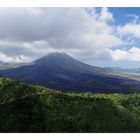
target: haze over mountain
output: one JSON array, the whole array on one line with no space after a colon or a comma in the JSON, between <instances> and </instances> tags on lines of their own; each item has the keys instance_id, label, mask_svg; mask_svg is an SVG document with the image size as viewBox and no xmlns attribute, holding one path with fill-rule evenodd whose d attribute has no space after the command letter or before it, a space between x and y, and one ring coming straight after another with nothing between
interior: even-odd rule
<instances>
[{"instance_id":1,"label":"haze over mountain","mask_svg":"<svg viewBox=\"0 0 140 140\"><path fill-rule=\"evenodd\" d=\"M60 89L66 91L78 91L82 92L82 91L103 92L110 92L127 93L140 92L140 82L135 80L130 79L118 76L111 75L111 74L107 72L103 69L98 67L94 67L83 63L75 59L64 53L51 53L31 63L15 68L10 69L2 70L0 72L1 75L12 79L17 79L17 76L20 81L23 81L32 84L40 84L44 86L46 86L50 88Z\"/></svg>"},{"instance_id":2,"label":"haze over mountain","mask_svg":"<svg viewBox=\"0 0 140 140\"><path fill-rule=\"evenodd\" d=\"M114 67L105 67L104 69L109 72L117 72L130 73L140 73L140 68L128 68Z\"/></svg>"},{"instance_id":3,"label":"haze over mountain","mask_svg":"<svg viewBox=\"0 0 140 140\"><path fill-rule=\"evenodd\" d=\"M2 61L0 61L0 65L6 64Z\"/></svg>"}]
</instances>

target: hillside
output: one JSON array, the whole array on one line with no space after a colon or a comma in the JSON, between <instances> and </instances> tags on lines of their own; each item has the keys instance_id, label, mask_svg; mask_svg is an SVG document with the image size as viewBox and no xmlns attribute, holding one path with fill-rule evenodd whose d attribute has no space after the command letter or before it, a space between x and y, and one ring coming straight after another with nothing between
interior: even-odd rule
<instances>
[{"instance_id":1,"label":"hillside","mask_svg":"<svg viewBox=\"0 0 140 140\"><path fill-rule=\"evenodd\" d=\"M9 80L5 78L0 78L0 132L140 132L140 94L132 94L128 95L118 94L99 94L83 93L79 94L71 93L65 93L58 91L42 87L35 85L29 85L15 81Z\"/></svg>"},{"instance_id":2,"label":"hillside","mask_svg":"<svg viewBox=\"0 0 140 140\"><path fill-rule=\"evenodd\" d=\"M42 85L42 86L46 86L50 88L66 91L81 92L96 92L105 93L103 92L113 93L117 92L118 93L129 93L140 92L140 81L121 76L115 75L105 71L101 68L88 65L79 61L64 53L51 53L31 63L16 67L17 68L12 68L4 70L0 70L0 75L2 75L5 77L12 79L17 79L17 77L23 82L30 84L34 84L38 83Z\"/></svg>"}]
</instances>

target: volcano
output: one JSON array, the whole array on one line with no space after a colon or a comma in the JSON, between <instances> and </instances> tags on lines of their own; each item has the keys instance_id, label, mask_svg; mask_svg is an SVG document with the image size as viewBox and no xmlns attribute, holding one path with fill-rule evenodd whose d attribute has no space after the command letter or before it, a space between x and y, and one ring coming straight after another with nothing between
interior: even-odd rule
<instances>
[{"instance_id":1,"label":"volcano","mask_svg":"<svg viewBox=\"0 0 140 140\"><path fill-rule=\"evenodd\" d=\"M73 58L67 54L65 53L52 53L38 59L31 63L15 68L3 70L0 71L0 74L5 77L12 79L17 79L17 76L20 81L30 84L39 84L43 86L46 86L50 88L57 89L64 91L79 92L89 92L110 93L129 93L140 92L140 82L132 79L126 78L119 76L115 76L110 73L106 72L103 68L91 66L87 64L81 62Z\"/></svg>"}]
</instances>

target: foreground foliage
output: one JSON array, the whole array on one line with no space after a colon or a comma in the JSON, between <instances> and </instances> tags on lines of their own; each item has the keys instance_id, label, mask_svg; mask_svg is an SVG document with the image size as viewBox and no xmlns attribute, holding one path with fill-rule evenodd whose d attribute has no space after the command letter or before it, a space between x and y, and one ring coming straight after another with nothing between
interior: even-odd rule
<instances>
[{"instance_id":1,"label":"foreground foliage","mask_svg":"<svg viewBox=\"0 0 140 140\"><path fill-rule=\"evenodd\" d=\"M59 91L49 89L38 86L35 86L23 84L17 81L12 81L1 77L0 82L0 132L140 132L140 94L132 94L128 95L120 94L99 94L83 93L79 94L71 93L63 93Z\"/></svg>"}]
</instances>

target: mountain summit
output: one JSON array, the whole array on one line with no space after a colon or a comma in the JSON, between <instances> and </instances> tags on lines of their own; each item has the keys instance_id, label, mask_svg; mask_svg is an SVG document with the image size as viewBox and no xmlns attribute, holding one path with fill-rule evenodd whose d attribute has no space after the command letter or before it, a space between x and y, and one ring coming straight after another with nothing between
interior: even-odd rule
<instances>
[{"instance_id":1,"label":"mountain summit","mask_svg":"<svg viewBox=\"0 0 140 140\"><path fill-rule=\"evenodd\" d=\"M60 89L66 91L78 91L82 92L82 91L103 92L110 92L115 93L113 92L125 93L140 92L140 82L126 78L112 75L106 72L101 68L88 65L81 62L64 53L52 53L38 59L32 63L16 68L4 70L0 70L0 74L4 76L12 79L16 79L18 75L19 80L27 83L34 84L38 83L38 84L49 87L50 88Z\"/></svg>"},{"instance_id":2,"label":"mountain summit","mask_svg":"<svg viewBox=\"0 0 140 140\"><path fill-rule=\"evenodd\" d=\"M57 62L61 63L60 62L62 63L65 59L69 61L69 60L74 59L65 53L61 53L55 52L57 53L50 53L47 55L40 58L33 62L36 63L45 64L46 62L46 64L54 62L57 63L55 62L59 63Z\"/></svg>"},{"instance_id":3,"label":"mountain summit","mask_svg":"<svg viewBox=\"0 0 140 140\"><path fill-rule=\"evenodd\" d=\"M58 53L51 53L45 56L40 58L35 61L34 62L35 65L39 65L40 67L42 65L46 67L48 66L52 68L56 67L56 69L62 68L66 70L70 70L80 72L85 72L90 73L95 72L99 71L97 72L102 72L103 70L102 68L96 67L91 66L81 62L73 58L67 54L65 53L60 53L56 52Z\"/></svg>"}]
</instances>

